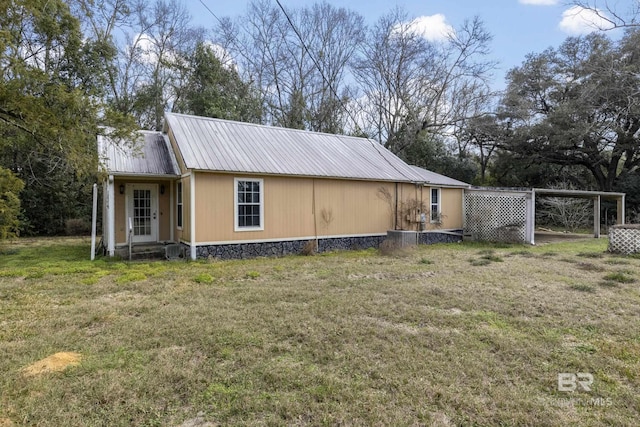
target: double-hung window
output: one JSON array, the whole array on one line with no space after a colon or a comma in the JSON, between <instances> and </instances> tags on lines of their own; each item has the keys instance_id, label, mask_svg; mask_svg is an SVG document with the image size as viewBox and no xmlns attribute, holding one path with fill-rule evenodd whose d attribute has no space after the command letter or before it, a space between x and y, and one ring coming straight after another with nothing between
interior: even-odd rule
<instances>
[{"instance_id":1,"label":"double-hung window","mask_svg":"<svg viewBox=\"0 0 640 427\"><path fill-rule=\"evenodd\" d=\"M430 209L430 223L441 223L441 192L439 188L431 188Z\"/></svg>"},{"instance_id":2,"label":"double-hung window","mask_svg":"<svg viewBox=\"0 0 640 427\"><path fill-rule=\"evenodd\" d=\"M176 187L176 191L177 195L176 199L177 205L176 204L177 214L177 227L182 230L183 224L183 189L182 182L178 181Z\"/></svg>"},{"instance_id":3,"label":"double-hung window","mask_svg":"<svg viewBox=\"0 0 640 427\"><path fill-rule=\"evenodd\" d=\"M262 179L235 178L234 183L235 187L234 191L235 203L235 231L255 231L264 229L264 184Z\"/></svg>"}]
</instances>

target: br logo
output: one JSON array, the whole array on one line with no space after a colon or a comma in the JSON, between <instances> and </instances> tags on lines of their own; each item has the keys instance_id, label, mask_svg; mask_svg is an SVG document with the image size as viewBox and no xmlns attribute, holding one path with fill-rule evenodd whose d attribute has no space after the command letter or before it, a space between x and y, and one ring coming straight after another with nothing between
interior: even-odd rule
<instances>
[{"instance_id":1,"label":"br logo","mask_svg":"<svg viewBox=\"0 0 640 427\"><path fill-rule=\"evenodd\" d=\"M572 392L577 390L581 390L587 392L591 391L591 386L594 382L594 378L592 374L588 373L559 373L557 379L558 387L558 391L567 392Z\"/></svg>"}]
</instances>

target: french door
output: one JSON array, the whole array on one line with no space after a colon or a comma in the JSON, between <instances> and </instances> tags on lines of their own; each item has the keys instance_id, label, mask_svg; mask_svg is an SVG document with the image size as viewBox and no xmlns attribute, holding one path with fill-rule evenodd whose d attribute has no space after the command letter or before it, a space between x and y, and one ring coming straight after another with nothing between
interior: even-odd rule
<instances>
[{"instance_id":1,"label":"french door","mask_svg":"<svg viewBox=\"0 0 640 427\"><path fill-rule=\"evenodd\" d=\"M128 235L130 226L132 231L131 235L132 243L154 242L157 241L158 231L158 199L157 195L158 189L157 184L128 184L128 204L127 233Z\"/></svg>"}]
</instances>

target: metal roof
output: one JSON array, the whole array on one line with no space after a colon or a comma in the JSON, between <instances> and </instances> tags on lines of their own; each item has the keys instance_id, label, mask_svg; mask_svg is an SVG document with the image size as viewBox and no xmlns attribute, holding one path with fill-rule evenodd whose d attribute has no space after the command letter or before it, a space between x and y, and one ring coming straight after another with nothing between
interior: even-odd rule
<instances>
[{"instance_id":1,"label":"metal roof","mask_svg":"<svg viewBox=\"0 0 640 427\"><path fill-rule=\"evenodd\" d=\"M435 186L456 187L461 187L468 188L471 186L468 184L428 170L417 166L410 166L421 178L421 182L425 182L427 184L431 184Z\"/></svg>"},{"instance_id":2,"label":"metal roof","mask_svg":"<svg viewBox=\"0 0 640 427\"><path fill-rule=\"evenodd\" d=\"M166 113L165 130L169 128L173 132L177 146L187 169L244 173L346 178L351 179L415 182L422 180L420 175L410 166L375 141L369 139L313 132L171 113Z\"/></svg>"},{"instance_id":3,"label":"metal roof","mask_svg":"<svg viewBox=\"0 0 640 427\"><path fill-rule=\"evenodd\" d=\"M167 137L162 132L140 131L141 139L135 142L117 143L106 136L98 135L98 149L103 162L103 167L109 174L118 175L151 175L160 176L164 175L175 176L181 174L173 151Z\"/></svg>"}]
</instances>

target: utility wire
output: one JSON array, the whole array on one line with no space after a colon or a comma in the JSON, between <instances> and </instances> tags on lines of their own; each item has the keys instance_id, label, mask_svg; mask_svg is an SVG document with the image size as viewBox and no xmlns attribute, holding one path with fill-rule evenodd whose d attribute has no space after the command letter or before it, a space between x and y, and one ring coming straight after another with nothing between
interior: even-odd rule
<instances>
[{"instance_id":1,"label":"utility wire","mask_svg":"<svg viewBox=\"0 0 640 427\"><path fill-rule=\"evenodd\" d=\"M199 0L200 2L215 19L221 24L223 24L221 19L216 15L214 13L205 3L203 0Z\"/></svg>"},{"instance_id":2,"label":"utility wire","mask_svg":"<svg viewBox=\"0 0 640 427\"><path fill-rule=\"evenodd\" d=\"M318 62L310 51L302 36L283 6L279 0L275 0L278 5L285 16L288 22L298 38L303 47L305 51L309 56L317 69L320 73L323 79L329 88L332 94L333 94L349 117L353 122L356 128L356 130L360 130L360 127L357 121L353 116L339 96L329 80L328 80Z\"/></svg>"},{"instance_id":3,"label":"utility wire","mask_svg":"<svg viewBox=\"0 0 640 427\"><path fill-rule=\"evenodd\" d=\"M332 94L333 94L349 117L353 121L356 130L360 130L360 127L358 123L339 96L338 96L337 92L329 80L325 75L319 64L305 42L302 36L283 6L282 5L279 0L276 0L276 2L286 18L289 24L295 33L303 48L309 56L317 69L320 73L322 78L329 88ZM203 0L198 0L214 18L221 24L224 22L211 10Z\"/></svg>"},{"instance_id":4,"label":"utility wire","mask_svg":"<svg viewBox=\"0 0 640 427\"><path fill-rule=\"evenodd\" d=\"M310 51L300 33L279 0L275 0L285 16L291 27L297 36L304 49L309 56L320 73L323 79L346 113L353 122L358 131L360 128L358 123L339 96L329 80L326 77L319 64ZM387 158L377 147L378 144L369 138L366 138L372 145L379 155L397 172L411 182L416 182L413 178L409 177Z\"/></svg>"},{"instance_id":5,"label":"utility wire","mask_svg":"<svg viewBox=\"0 0 640 427\"><path fill-rule=\"evenodd\" d=\"M360 126L355 118L347 108L344 102L340 98L335 89L324 73L318 62L308 47L299 31L286 11L279 0L276 0L276 2L286 18L289 24L295 33L302 46L313 62L315 66L320 73L323 79L333 94L349 117L353 121L356 130L360 130ZM377 146L379 144L368 138L365 139L371 143L371 144L379 155L395 170L410 181L415 182L415 180L409 177L395 165L381 152ZM219 23L222 23L221 19L215 15L211 9L205 4L203 0L199 0L200 2Z\"/></svg>"}]
</instances>

